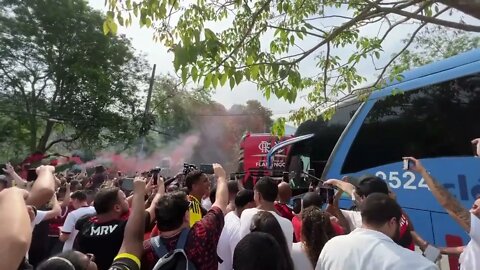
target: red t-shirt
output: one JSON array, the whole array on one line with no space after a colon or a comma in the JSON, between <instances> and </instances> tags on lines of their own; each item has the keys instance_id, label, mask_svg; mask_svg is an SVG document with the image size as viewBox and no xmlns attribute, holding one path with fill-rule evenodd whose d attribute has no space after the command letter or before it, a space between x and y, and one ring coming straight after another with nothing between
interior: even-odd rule
<instances>
[{"instance_id":1,"label":"red t-shirt","mask_svg":"<svg viewBox=\"0 0 480 270\"><path fill-rule=\"evenodd\" d=\"M288 205L282 203L276 202L275 202L274 206L277 211L279 214L281 216L289 220L292 220L294 216L293 212L292 211Z\"/></svg>"},{"instance_id":2,"label":"red t-shirt","mask_svg":"<svg viewBox=\"0 0 480 270\"><path fill-rule=\"evenodd\" d=\"M411 250L415 250L414 242L410 232L411 231L411 227L408 218L403 213L400 222L400 232L399 239L395 242L399 245L405 248L407 248Z\"/></svg>"},{"instance_id":3,"label":"red t-shirt","mask_svg":"<svg viewBox=\"0 0 480 270\"><path fill-rule=\"evenodd\" d=\"M65 221L68 214L69 213L73 211L74 209L72 204L70 204L66 207L62 207L62 210L61 215L49 221L49 237L59 237L60 231L60 227L62 227Z\"/></svg>"},{"instance_id":4,"label":"red t-shirt","mask_svg":"<svg viewBox=\"0 0 480 270\"><path fill-rule=\"evenodd\" d=\"M208 270L217 269L218 265L218 257L216 252L218 241L224 225L224 216L222 210L217 207L212 207L203 218L192 226L190 230L185 248L185 251L189 260L196 266L197 270ZM153 268L159 259L152 248L150 240L144 241L144 252L142 257L141 270L149 270ZM162 238L160 239L165 245L168 251L175 249L179 235L169 238Z\"/></svg>"},{"instance_id":5,"label":"red t-shirt","mask_svg":"<svg viewBox=\"0 0 480 270\"><path fill-rule=\"evenodd\" d=\"M293 220L292 218L292 223L294 230L295 238L297 242L303 241L302 240L302 232L301 234L302 228L302 220L296 216L294 216ZM336 235L342 235L344 234L344 230L342 227L332 220L331 219L331 224L333 228Z\"/></svg>"}]
</instances>

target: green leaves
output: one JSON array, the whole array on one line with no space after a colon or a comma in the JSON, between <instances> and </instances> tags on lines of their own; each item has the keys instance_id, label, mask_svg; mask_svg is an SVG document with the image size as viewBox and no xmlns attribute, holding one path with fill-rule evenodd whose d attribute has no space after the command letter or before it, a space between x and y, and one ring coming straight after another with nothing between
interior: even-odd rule
<instances>
[{"instance_id":1,"label":"green leaves","mask_svg":"<svg viewBox=\"0 0 480 270\"><path fill-rule=\"evenodd\" d=\"M173 66L184 82L190 77L195 83L203 83L205 88L223 87L227 84L232 89L243 81L249 81L257 85L258 90L268 98L272 95L291 103L296 101L300 92L304 91L308 102L313 108L298 111L292 118L298 120L317 116L323 104L353 93L373 73L375 68L382 70L381 63L389 63L390 52L383 52L382 43L398 36L393 36L388 29L392 21L398 21L397 15L390 15L379 9L372 8L368 1L354 0L345 2L330 0L321 1L309 0L290 0L282 1L260 0L252 2L237 0L220 4L212 0L197 0L187 4L176 0L126 0L122 1L109 1L109 13L106 18L115 18L119 25L130 25L132 14L138 17L140 26L155 27L156 39L174 53ZM439 10L439 5L435 3L427 6L422 12L426 16L434 16ZM422 57L415 57L395 71L403 71L411 64L418 64L422 62ZM383 8L401 8L392 1L381 0L377 4ZM409 13L418 8L414 2L401 6L402 11ZM375 21L384 26L377 32L373 33L369 28ZM115 27L107 23L103 25L106 33ZM360 66L375 66L371 69L356 69ZM392 79L400 72L394 72ZM213 28L212 25L222 26Z\"/></svg>"},{"instance_id":2,"label":"green leaves","mask_svg":"<svg viewBox=\"0 0 480 270\"><path fill-rule=\"evenodd\" d=\"M272 129L272 134L274 134L280 137L285 135L285 130L286 118L282 117L281 117L277 119L276 119L273 124Z\"/></svg>"},{"instance_id":3,"label":"green leaves","mask_svg":"<svg viewBox=\"0 0 480 270\"><path fill-rule=\"evenodd\" d=\"M104 35L106 35L110 33L114 35L117 33L118 28L117 24L113 21L113 19L108 18L104 21L103 26L103 31Z\"/></svg>"},{"instance_id":4,"label":"green leaves","mask_svg":"<svg viewBox=\"0 0 480 270\"><path fill-rule=\"evenodd\" d=\"M2 99L6 99L20 111L31 111L25 108L25 104L35 104L36 115L50 115L54 112L53 118L63 120L62 124L53 126L46 119L27 114L29 121L25 121L24 116L14 116L20 130L27 130L30 151L45 151L61 137L70 140L80 147L87 146L92 150L108 143L123 143L139 135L132 119L141 103L138 97L140 93L139 87L144 81L145 72L148 68L143 58L137 57L129 41L121 35L116 36L119 24L126 23L122 15L111 10L105 16L88 7L86 1L79 0L61 1L44 1L26 0L24 1L11 1L9 14L0 13L0 22L3 36L15 36L14 40L0 39L0 66L5 67L4 71L0 71L0 78L5 78L5 72L16 84L0 79L0 88L6 90ZM22 91L28 92L23 97L17 94L10 96L9 93L19 93L18 85L27 84L31 78L41 78L45 81L45 86L38 84ZM6 1L0 1L0 10L4 10ZM16 62L16 56L25 59L24 63ZM64 143L61 148L71 146Z\"/></svg>"},{"instance_id":5,"label":"green leaves","mask_svg":"<svg viewBox=\"0 0 480 270\"><path fill-rule=\"evenodd\" d=\"M212 76L214 76L210 73L206 75L203 83L205 89L206 87L206 89L210 88L210 87L212 83Z\"/></svg>"}]
</instances>

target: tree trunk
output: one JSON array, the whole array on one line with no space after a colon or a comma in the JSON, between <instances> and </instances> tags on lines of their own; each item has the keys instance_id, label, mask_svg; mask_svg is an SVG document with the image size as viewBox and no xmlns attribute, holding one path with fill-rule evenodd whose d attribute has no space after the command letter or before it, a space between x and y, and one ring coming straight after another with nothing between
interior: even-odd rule
<instances>
[{"instance_id":1,"label":"tree trunk","mask_svg":"<svg viewBox=\"0 0 480 270\"><path fill-rule=\"evenodd\" d=\"M37 112L36 103L36 92L34 88L32 88L31 95L31 108L30 125L31 125L30 129L31 135L30 148L33 153L36 150L37 134L37 127L36 116Z\"/></svg>"},{"instance_id":2,"label":"tree trunk","mask_svg":"<svg viewBox=\"0 0 480 270\"><path fill-rule=\"evenodd\" d=\"M30 118L30 150L33 154L34 151L36 151L37 137L37 129L36 116L32 114Z\"/></svg>"},{"instance_id":3,"label":"tree trunk","mask_svg":"<svg viewBox=\"0 0 480 270\"><path fill-rule=\"evenodd\" d=\"M46 124L45 130L43 134L38 143L37 147L36 147L38 151L44 152L47 150L46 148L48 140L49 139L55 123L51 121L47 121L47 126Z\"/></svg>"}]
</instances>

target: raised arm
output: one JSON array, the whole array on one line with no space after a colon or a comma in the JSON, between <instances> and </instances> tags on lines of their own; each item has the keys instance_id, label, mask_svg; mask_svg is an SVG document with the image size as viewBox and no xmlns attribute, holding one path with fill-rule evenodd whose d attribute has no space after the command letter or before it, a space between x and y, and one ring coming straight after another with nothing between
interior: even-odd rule
<instances>
[{"instance_id":1,"label":"raised arm","mask_svg":"<svg viewBox=\"0 0 480 270\"><path fill-rule=\"evenodd\" d=\"M350 228L347 220L341 211L339 205L339 201L343 193L344 193L343 190L339 189L336 193L332 202L332 204L328 204L326 210L329 213L334 216L338 219L338 224L344 229L344 233L347 234L350 232Z\"/></svg>"},{"instance_id":2,"label":"raised arm","mask_svg":"<svg viewBox=\"0 0 480 270\"><path fill-rule=\"evenodd\" d=\"M161 197L163 197L165 193L165 185L164 180L162 177L158 177L157 184L157 192L152 200L151 204L147 210L148 213L149 211L150 217L150 222L152 222L155 220L156 216L155 212L155 208L157 204Z\"/></svg>"},{"instance_id":3,"label":"raised arm","mask_svg":"<svg viewBox=\"0 0 480 270\"><path fill-rule=\"evenodd\" d=\"M215 203L211 206L214 207L219 207L222 211L224 214L226 211L226 209L229 202L228 199L228 189L226 177L226 173L222 166L219 164L213 164L215 176L217 177L217 188L216 192Z\"/></svg>"},{"instance_id":4,"label":"raised arm","mask_svg":"<svg viewBox=\"0 0 480 270\"><path fill-rule=\"evenodd\" d=\"M414 165L410 167L410 170L421 174L432 193L436 199L440 204L455 221L468 233L470 232L470 213L444 186L433 178L427 171L423 166L420 161L412 157L405 158L414 164Z\"/></svg>"},{"instance_id":5,"label":"raised arm","mask_svg":"<svg viewBox=\"0 0 480 270\"><path fill-rule=\"evenodd\" d=\"M7 173L11 176L17 187L25 189L27 188L27 184L28 182L16 173L15 169L13 167L10 163L6 163L6 168L3 169L5 173Z\"/></svg>"},{"instance_id":6,"label":"raised arm","mask_svg":"<svg viewBox=\"0 0 480 270\"><path fill-rule=\"evenodd\" d=\"M32 205L38 208L42 206L48 202L52 197L55 193L55 183L54 174L55 168L52 166L41 166L37 168L37 174L38 176L31 189L30 194L26 202L28 205Z\"/></svg>"},{"instance_id":7,"label":"raised arm","mask_svg":"<svg viewBox=\"0 0 480 270\"><path fill-rule=\"evenodd\" d=\"M140 259L142 255L145 226L145 215L144 200L146 192L146 183L144 177L137 177L134 181L134 190L131 213L126 225L122 245L116 258L113 265L120 264L127 264L135 263L140 270Z\"/></svg>"},{"instance_id":8,"label":"raised arm","mask_svg":"<svg viewBox=\"0 0 480 270\"><path fill-rule=\"evenodd\" d=\"M361 201L361 199L355 191L355 186L350 183L349 182L336 179L330 179L323 184L328 185L336 186L339 189L343 190L345 192L351 197L358 203L362 202ZM344 180L347 180L348 178L349 177L344 177Z\"/></svg>"},{"instance_id":9,"label":"raised arm","mask_svg":"<svg viewBox=\"0 0 480 270\"><path fill-rule=\"evenodd\" d=\"M62 210L60 205L56 197L56 195L54 195L51 200L53 204L52 205L52 209L48 211L47 212L43 220L49 220L61 215Z\"/></svg>"},{"instance_id":10,"label":"raised arm","mask_svg":"<svg viewBox=\"0 0 480 270\"><path fill-rule=\"evenodd\" d=\"M3 222L0 222L0 269L17 269L25 255L28 251L32 237L30 219L24 199L25 192L15 187L4 190L0 193L0 220Z\"/></svg>"},{"instance_id":11,"label":"raised arm","mask_svg":"<svg viewBox=\"0 0 480 270\"><path fill-rule=\"evenodd\" d=\"M71 184L68 182L67 181L65 188L65 195L61 204L59 205L62 207L67 207L69 204L71 200Z\"/></svg>"}]
</instances>

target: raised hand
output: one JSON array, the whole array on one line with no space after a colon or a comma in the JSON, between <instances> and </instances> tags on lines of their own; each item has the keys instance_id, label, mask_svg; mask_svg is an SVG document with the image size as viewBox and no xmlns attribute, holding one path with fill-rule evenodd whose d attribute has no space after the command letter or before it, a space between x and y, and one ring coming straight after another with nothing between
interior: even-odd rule
<instances>
[{"instance_id":1,"label":"raised hand","mask_svg":"<svg viewBox=\"0 0 480 270\"><path fill-rule=\"evenodd\" d=\"M3 168L3 171L8 174L11 175L13 175L15 172L14 167L10 164L12 163L7 162L9 163L4 164L6 165L6 168Z\"/></svg>"},{"instance_id":2,"label":"raised hand","mask_svg":"<svg viewBox=\"0 0 480 270\"><path fill-rule=\"evenodd\" d=\"M146 178L140 176L136 176L138 177L135 177L133 182L134 186L134 191L137 192L145 192L146 188Z\"/></svg>"},{"instance_id":3,"label":"raised hand","mask_svg":"<svg viewBox=\"0 0 480 270\"><path fill-rule=\"evenodd\" d=\"M427 170L425 168L420 161L413 157L404 157L403 159L408 161L411 165L409 166L409 170L414 172L421 173Z\"/></svg>"},{"instance_id":4,"label":"raised hand","mask_svg":"<svg viewBox=\"0 0 480 270\"><path fill-rule=\"evenodd\" d=\"M219 164L215 163L213 164L214 172L214 173L216 177L226 179L226 173L222 166Z\"/></svg>"}]
</instances>

